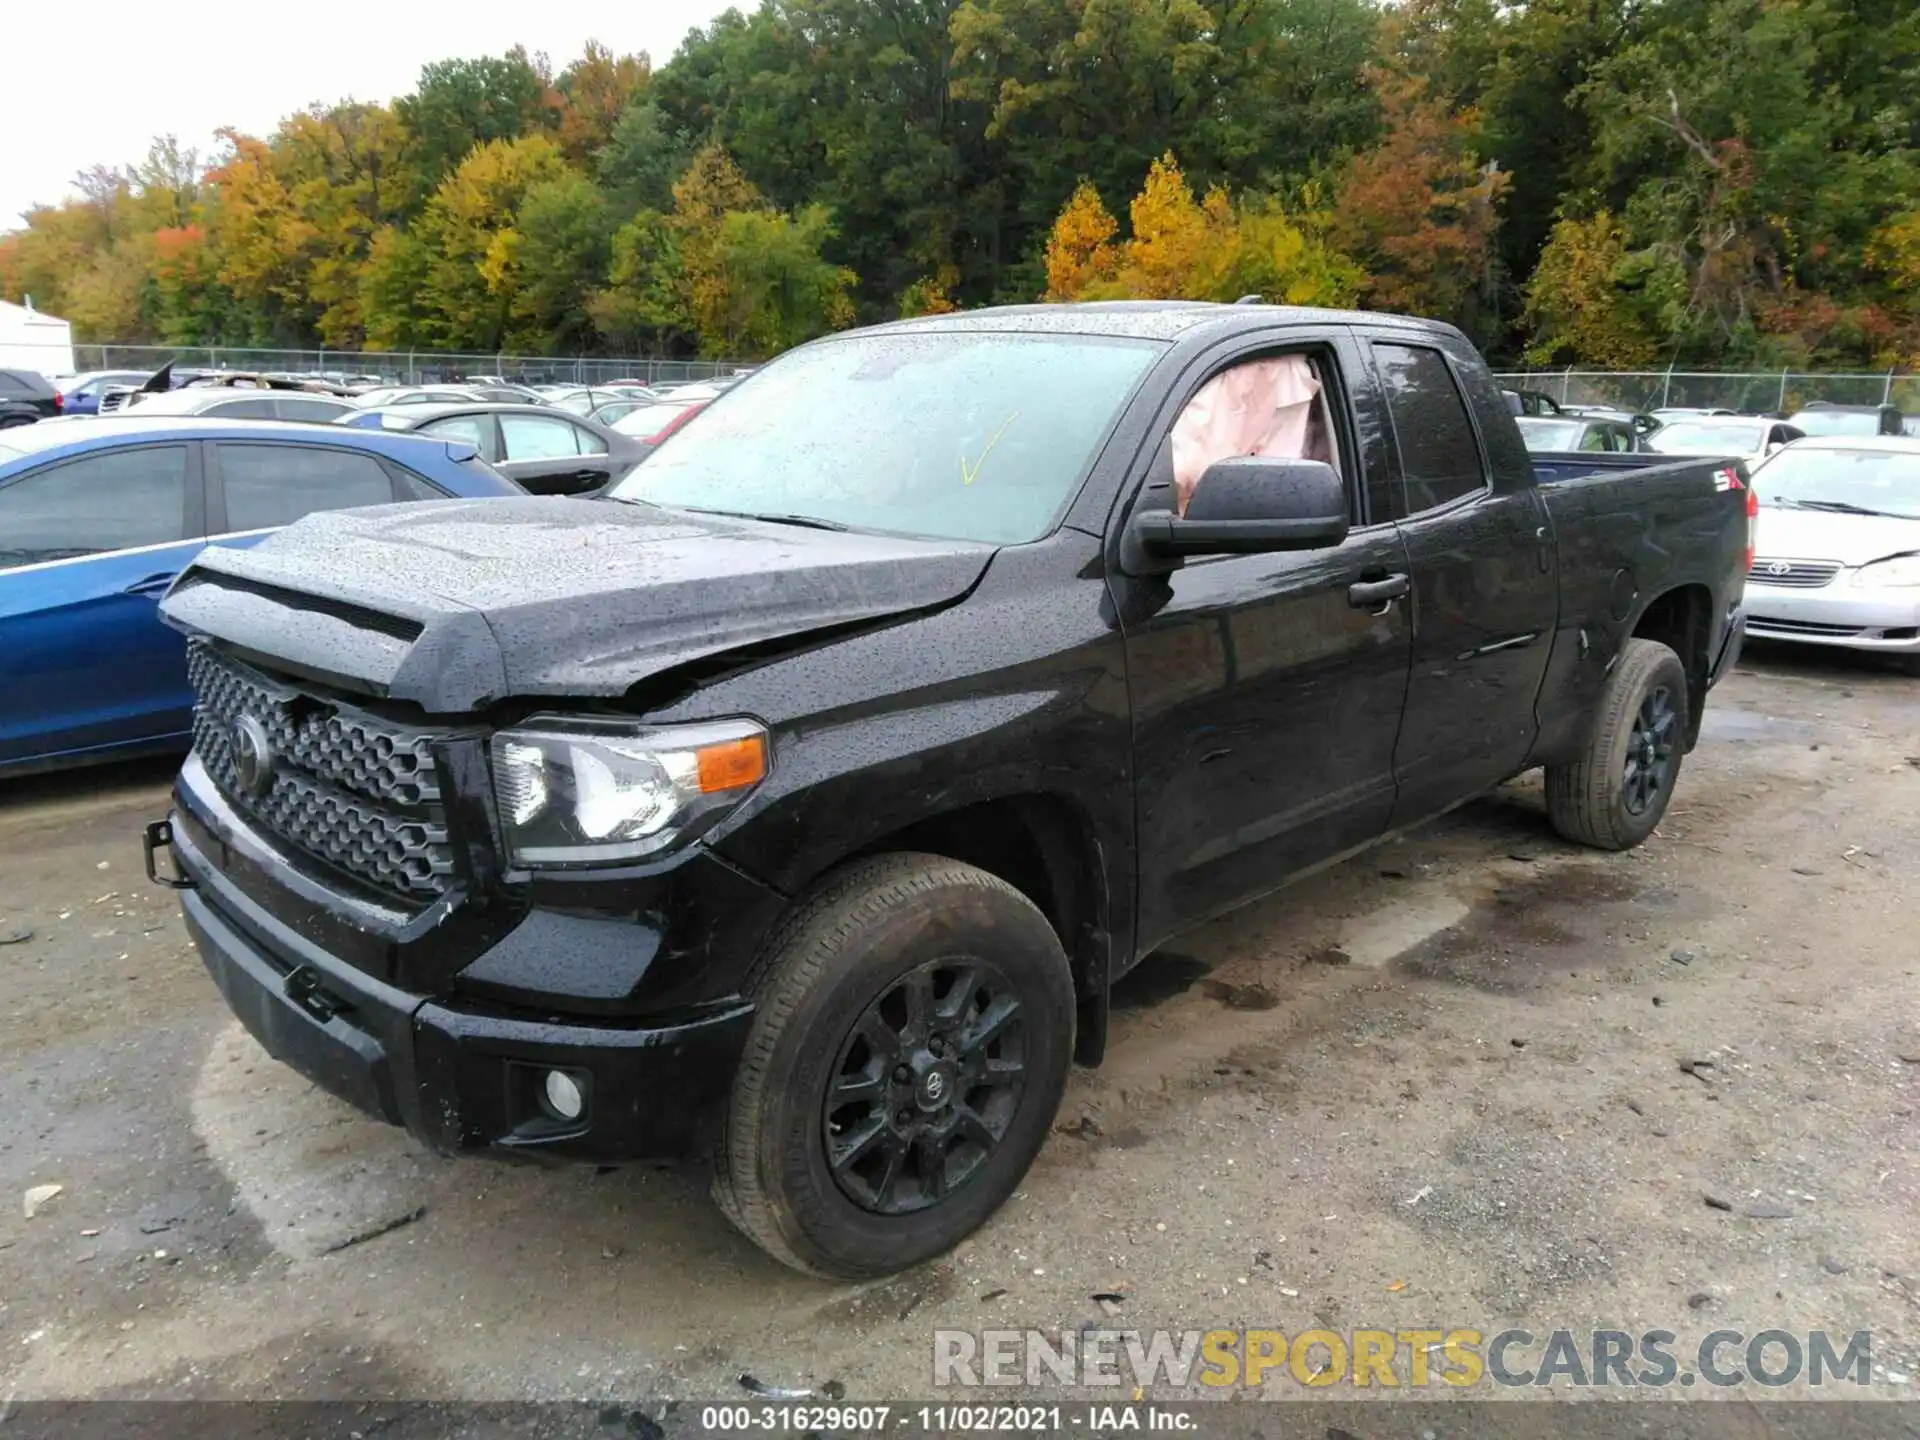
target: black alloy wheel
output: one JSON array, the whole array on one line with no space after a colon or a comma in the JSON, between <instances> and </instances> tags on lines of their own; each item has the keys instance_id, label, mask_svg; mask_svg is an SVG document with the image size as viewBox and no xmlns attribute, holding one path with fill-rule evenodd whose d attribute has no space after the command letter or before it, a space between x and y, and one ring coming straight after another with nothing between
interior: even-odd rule
<instances>
[{"instance_id":1,"label":"black alloy wheel","mask_svg":"<svg viewBox=\"0 0 1920 1440\"><path fill-rule=\"evenodd\" d=\"M1670 789L1679 718L1671 692L1662 686L1650 691L1643 700L1636 715L1628 743L1622 781L1622 800L1627 811L1636 816L1645 814L1654 803Z\"/></svg>"},{"instance_id":2,"label":"black alloy wheel","mask_svg":"<svg viewBox=\"0 0 1920 1440\"><path fill-rule=\"evenodd\" d=\"M842 1192L863 1209L879 1215L903 1215L935 1205L967 1184L993 1156L1018 1109L1025 1084L1026 1016L1020 995L996 967L966 957L929 961L899 977L858 1018L842 1046L822 1103L823 1133L831 1173Z\"/></svg>"}]
</instances>

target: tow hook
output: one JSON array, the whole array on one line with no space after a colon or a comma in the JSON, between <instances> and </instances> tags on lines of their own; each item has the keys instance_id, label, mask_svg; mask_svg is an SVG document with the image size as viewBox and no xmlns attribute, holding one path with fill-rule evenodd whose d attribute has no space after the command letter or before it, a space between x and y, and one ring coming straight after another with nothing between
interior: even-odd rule
<instances>
[{"instance_id":1,"label":"tow hook","mask_svg":"<svg viewBox=\"0 0 1920 1440\"><path fill-rule=\"evenodd\" d=\"M170 819L151 821L144 829L142 839L146 875L150 882L170 889L183 890L195 888L195 882L179 873L177 863L173 861L171 850L173 835ZM162 850L168 854L171 875L164 875L159 872L157 856Z\"/></svg>"},{"instance_id":2,"label":"tow hook","mask_svg":"<svg viewBox=\"0 0 1920 1440\"><path fill-rule=\"evenodd\" d=\"M345 1007L322 988L319 973L312 966L300 965L286 975L283 982L283 990L286 996L324 1024Z\"/></svg>"}]
</instances>

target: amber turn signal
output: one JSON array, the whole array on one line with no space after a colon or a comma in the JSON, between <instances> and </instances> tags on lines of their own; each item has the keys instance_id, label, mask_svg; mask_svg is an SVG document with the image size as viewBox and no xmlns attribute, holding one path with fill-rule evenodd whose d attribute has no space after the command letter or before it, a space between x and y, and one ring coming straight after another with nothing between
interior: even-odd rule
<instances>
[{"instance_id":1,"label":"amber turn signal","mask_svg":"<svg viewBox=\"0 0 1920 1440\"><path fill-rule=\"evenodd\" d=\"M698 785L701 793L712 793L751 786L763 778L767 772L765 741L763 737L757 735L703 747L696 752Z\"/></svg>"}]
</instances>

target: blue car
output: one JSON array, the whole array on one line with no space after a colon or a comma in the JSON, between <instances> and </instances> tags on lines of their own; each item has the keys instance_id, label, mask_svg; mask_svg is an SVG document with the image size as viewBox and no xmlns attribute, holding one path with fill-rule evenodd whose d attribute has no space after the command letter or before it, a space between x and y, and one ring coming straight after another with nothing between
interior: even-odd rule
<instances>
[{"instance_id":1,"label":"blue car","mask_svg":"<svg viewBox=\"0 0 1920 1440\"><path fill-rule=\"evenodd\" d=\"M136 371L96 371L58 378L52 382L63 397L62 413L67 416L93 415L99 412L101 392L108 387L138 387L148 379L152 372Z\"/></svg>"},{"instance_id":2,"label":"blue car","mask_svg":"<svg viewBox=\"0 0 1920 1440\"><path fill-rule=\"evenodd\" d=\"M246 546L313 511L450 497L477 498L526 493L489 467L466 441L285 422L125 417L84 419L6 430L0 441L0 776L188 747L192 707L182 637L159 622L156 600L207 543Z\"/></svg>"}]
</instances>

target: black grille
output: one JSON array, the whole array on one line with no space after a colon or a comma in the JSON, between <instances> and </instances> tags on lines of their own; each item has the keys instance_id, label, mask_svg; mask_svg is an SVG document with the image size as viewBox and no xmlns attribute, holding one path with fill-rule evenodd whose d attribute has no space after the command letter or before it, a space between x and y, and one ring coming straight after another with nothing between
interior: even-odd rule
<instances>
[{"instance_id":1,"label":"black grille","mask_svg":"<svg viewBox=\"0 0 1920 1440\"><path fill-rule=\"evenodd\" d=\"M1749 582L1773 586L1796 588L1816 588L1830 584L1841 567L1837 562L1797 560L1762 557L1755 560L1749 574Z\"/></svg>"},{"instance_id":2,"label":"black grille","mask_svg":"<svg viewBox=\"0 0 1920 1440\"><path fill-rule=\"evenodd\" d=\"M454 869L430 734L403 728L283 685L195 640L188 647L188 673L196 697L193 721L195 751L216 785L269 832L314 857L392 894L429 899L447 890ZM236 728L249 717L260 725L274 760L263 788L242 785L235 750Z\"/></svg>"}]
</instances>

